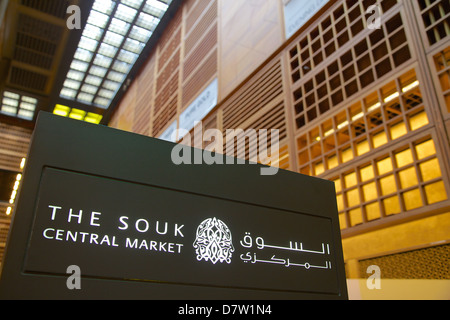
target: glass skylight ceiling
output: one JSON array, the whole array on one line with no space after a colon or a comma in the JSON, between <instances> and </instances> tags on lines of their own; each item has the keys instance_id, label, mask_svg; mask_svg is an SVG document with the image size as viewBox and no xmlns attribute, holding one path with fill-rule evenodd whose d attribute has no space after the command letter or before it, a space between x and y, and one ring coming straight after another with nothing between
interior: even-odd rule
<instances>
[{"instance_id":1,"label":"glass skylight ceiling","mask_svg":"<svg viewBox=\"0 0 450 320\"><path fill-rule=\"evenodd\" d=\"M34 116L38 100L34 98L7 91L4 91L3 94L2 101L0 109L0 113L10 116L16 117L27 120L32 120Z\"/></svg>"},{"instance_id":2,"label":"glass skylight ceiling","mask_svg":"<svg viewBox=\"0 0 450 320\"><path fill-rule=\"evenodd\" d=\"M65 81L60 92L61 97L83 103L97 106L104 109L108 108L116 93L124 81L167 9L172 0L95 0L85 28L83 32Z\"/></svg>"}]
</instances>

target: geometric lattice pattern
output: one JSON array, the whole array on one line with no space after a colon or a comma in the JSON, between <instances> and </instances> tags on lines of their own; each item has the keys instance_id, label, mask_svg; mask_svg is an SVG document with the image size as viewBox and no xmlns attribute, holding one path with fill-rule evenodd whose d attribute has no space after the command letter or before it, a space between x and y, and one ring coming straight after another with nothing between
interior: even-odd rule
<instances>
[{"instance_id":1,"label":"geometric lattice pattern","mask_svg":"<svg viewBox=\"0 0 450 320\"><path fill-rule=\"evenodd\" d=\"M389 255L372 259L363 260L359 261L360 271L360 275L365 275L368 266L373 265L379 266L381 271L381 278L392 279L450 279L450 244L449 244L415 250L397 254Z\"/></svg>"},{"instance_id":2,"label":"geometric lattice pattern","mask_svg":"<svg viewBox=\"0 0 450 320\"><path fill-rule=\"evenodd\" d=\"M439 79L440 88L437 86L436 88L442 95L444 99L444 106L443 110L444 114L450 114L450 46L434 56L434 60L438 79Z\"/></svg>"},{"instance_id":3,"label":"geometric lattice pattern","mask_svg":"<svg viewBox=\"0 0 450 320\"><path fill-rule=\"evenodd\" d=\"M447 0L418 0L420 11L426 31L427 37L429 41L430 46L435 44L441 41L450 36L450 2Z\"/></svg>"},{"instance_id":4,"label":"geometric lattice pattern","mask_svg":"<svg viewBox=\"0 0 450 320\"><path fill-rule=\"evenodd\" d=\"M336 184L337 200L341 229L352 227L363 223L397 214L400 214L448 199L445 188L439 163L436 154L434 141L428 136L387 154L369 162L355 170L347 171L340 175L338 179L331 179Z\"/></svg>"}]
</instances>

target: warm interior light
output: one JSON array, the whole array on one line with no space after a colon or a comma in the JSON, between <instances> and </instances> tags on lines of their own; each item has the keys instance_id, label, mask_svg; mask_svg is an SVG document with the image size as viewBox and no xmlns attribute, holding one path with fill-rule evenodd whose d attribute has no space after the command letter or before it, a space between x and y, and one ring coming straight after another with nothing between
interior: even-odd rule
<instances>
[{"instance_id":1,"label":"warm interior light","mask_svg":"<svg viewBox=\"0 0 450 320\"><path fill-rule=\"evenodd\" d=\"M69 118L75 119L78 120L83 120L86 114L86 112L82 110L78 109L72 108L70 114L69 113Z\"/></svg>"},{"instance_id":2,"label":"warm interior light","mask_svg":"<svg viewBox=\"0 0 450 320\"><path fill-rule=\"evenodd\" d=\"M347 120L343 122L337 126L337 129L341 129L348 125L348 121Z\"/></svg>"},{"instance_id":3,"label":"warm interior light","mask_svg":"<svg viewBox=\"0 0 450 320\"><path fill-rule=\"evenodd\" d=\"M23 169L25 165L26 159L27 158L22 158L20 165L20 169Z\"/></svg>"},{"instance_id":4,"label":"warm interior light","mask_svg":"<svg viewBox=\"0 0 450 320\"><path fill-rule=\"evenodd\" d=\"M87 115L84 120L84 121L96 124L99 124L102 119L102 116L98 114L92 113L87 113Z\"/></svg>"},{"instance_id":5,"label":"warm interior light","mask_svg":"<svg viewBox=\"0 0 450 320\"><path fill-rule=\"evenodd\" d=\"M389 102L393 100L398 97L399 97L399 92L396 92L392 94L386 98L384 100L385 103Z\"/></svg>"},{"instance_id":6,"label":"warm interior light","mask_svg":"<svg viewBox=\"0 0 450 320\"><path fill-rule=\"evenodd\" d=\"M20 183L20 181L22 178L22 174L18 173L20 174L17 174L15 184L14 182L13 190L10 197L9 203L12 204L13 204L17 195L17 191L19 187ZM23 159L25 159L24 157Z\"/></svg>"},{"instance_id":7,"label":"warm interior light","mask_svg":"<svg viewBox=\"0 0 450 320\"><path fill-rule=\"evenodd\" d=\"M419 81L417 80L415 81L409 85L403 88L402 87L402 92L404 93L418 86L419 85Z\"/></svg>"},{"instance_id":8,"label":"warm interior light","mask_svg":"<svg viewBox=\"0 0 450 320\"><path fill-rule=\"evenodd\" d=\"M372 106L367 109L367 112L370 112L380 107L381 105L382 104L378 102L377 104L376 102L376 104Z\"/></svg>"},{"instance_id":9,"label":"warm interior light","mask_svg":"<svg viewBox=\"0 0 450 320\"><path fill-rule=\"evenodd\" d=\"M70 109L69 107L58 104L55 107L53 112L54 114L62 116L67 117L70 111Z\"/></svg>"},{"instance_id":10,"label":"warm interior light","mask_svg":"<svg viewBox=\"0 0 450 320\"><path fill-rule=\"evenodd\" d=\"M363 117L364 116L364 112L361 112L356 115L352 117L352 121L355 121Z\"/></svg>"},{"instance_id":11,"label":"warm interior light","mask_svg":"<svg viewBox=\"0 0 450 320\"><path fill-rule=\"evenodd\" d=\"M55 108L53 113L61 116L68 117L78 120L83 120L90 123L99 124L103 117L102 115L85 111L80 109L72 108L58 104L55 107Z\"/></svg>"},{"instance_id":12,"label":"warm interior light","mask_svg":"<svg viewBox=\"0 0 450 320\"><path fill-rule=\"evenodd\" d=\"M7 207L6 214L6 215L10 215L12 210L12 208L11 206Z\"/></svg>"}]
</instances>

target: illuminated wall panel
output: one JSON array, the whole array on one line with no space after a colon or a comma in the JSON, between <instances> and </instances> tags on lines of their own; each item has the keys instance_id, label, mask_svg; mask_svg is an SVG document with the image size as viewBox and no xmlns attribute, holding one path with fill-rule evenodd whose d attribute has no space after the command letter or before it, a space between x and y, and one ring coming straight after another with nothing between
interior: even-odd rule
<instances>
[{"instance_id":1,"label":"illuminated wall panel","mask_svg":"<svg viewBox=\"0 0 450 320\"><path fill-rule=\"evenodd\" d=\"M126 125L127 114L133 114L132 130L137 132L145 127L142 133L157 137L179 118L181 114L204 90L213 78L218 80L218 103L204 119L202 129L217 128L221 130L241 128L280 129L280 155L271 163L282 168L335 181L342 230L344 238L446 211L450 209L449 162L449 138L443 127L450 122L449 10L448 0L331 0L323 7L314 20L309 21L287 41L284 37L283 2L279 1L277 11L273 7L275 2L252 10L260 15L248 22L236 12L250 12L251 3L190 0L183 5L175 19L177 23L168 28L139 78L139 86L126 95L136 94L134 98L125 98L112 119L111 124L120 128L121 118ZM365 12L372 5L376 5L381 11L381 29L368 29L370 15ZM191 135L191 144L197 143L205 147L205 141L198 141ZM247 146L245 158L256 146ZM249 48L241 47L245 42Z\"/></svg>"},{"instance_id":2,"label":"illuminated wall panel","mask_svg":"<svg viewBox=\"0 0 450 320\"><path fill-rule=\"evenodd\" d=\"M426 113L419 82L416 75L415 69L411 69L400 76L367 94L361 97L359 101L352 102L348 107L343 107L334 117L322 117L322 121L318 125L303 133L297 137L298 161L301 173L312 175L319 175L323 173L380 147L404 136L429 124L429 120Z\"/></svg>"},{"instance_id":3,"label":"illuminated wall panel","mask_svg":"<svg viewBox=\"0 0 450 320\"><path fill-rule=\"evenodd\" d=\"M450 3L446 0L414 0L413 3L415 7L419 23L423 24L422 32L428 41L424 41L426 45L430 47L448 40L450 35L450 23L449 19L450 15Z\"/></svg>"},{"instance_id":4,"label":"illuminated wall panel","mask_svg":"<svg viewBox=\"0 0 450 320\"><path fill-rule=\"evenodd\" d=\"M384 219L392 215L404 214L415 209L423 210L426 206L442 202L448 200L448 195L445 183L442 176L441 165L445 160L438 157L435 144L432 136L428 134L410 143L400 146L396 145L386 153L378 155L374 158L341 172L338 176L329 178L335 182L338 202L338 208L340 216L341 230L379 219Z\"/></svg>"},{"instance_id":5,"label":"illuminated wall panel","mask_svg":"<svg viewBox=\"0 0 450 320\"><path fill-rule=\"evenodd\" d=\"M360 41L360 37L356 37L350 48L341 53L338 59L331 59L339 45L333 45L333 49L328 53L322 53L320 38L312 44L305 38L296 46L289 50L292 82L294 87L293 100L296 118L296 128L301 128L332 109L340 106L362 90L369 87L374 82L410 60L412 56L410 47L407 41L404 24L404 19L399 12L383 24L381 29L373 31ZM324 43L339 41L331 34L329 40L322 39ZM309 35L310 39L316 39L319 34ZM330 56L326 64L322 62L325 56ZM318 51L317 55L312 57L314 51ZM316 42L319 47L315 50ZM327 29L333 30L330 25Z\"/></svg>"}]
</instances>

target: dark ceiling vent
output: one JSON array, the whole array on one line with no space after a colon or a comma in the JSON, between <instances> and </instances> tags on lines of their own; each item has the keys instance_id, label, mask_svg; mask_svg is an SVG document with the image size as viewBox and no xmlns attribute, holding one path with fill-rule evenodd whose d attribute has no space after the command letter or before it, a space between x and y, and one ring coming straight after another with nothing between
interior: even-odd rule
<instances>
[{"instance_id":1,"label":"dark ceiling vent","mask_svg":"<svg viewBox=\"0 0 450 320\"><path fill-rule=\"evenodd\" d=\"M63 32L63 27L59 26L25 14L19 14L18 19L18 32L27 34L37 38L44 39L52 43L58 44L61 40Z\"/></svg>"},{"instance_id":2,"label":"dark ceiling vent","mask_svg":"<svg viewBox=\"0 0 450 320\"><path fill-rule=\"evenodd\" d=\"M25 89L29 89L43 92L46 88L48 77L42 74L20 68L16 67L17 66L12 66L10 72L10 83L21 87Z\"/></svg>"},{"instance_id":3,"label":"dark ceiling vent","mask_svg":"<svg viewBox=\"0 0 450 320\"><path fill-rule=\"evenodd\" d=\"M16 46L32 50L32 51L51 56L55 54L57 47L57 45L51 42L34 37L20 32L17 35L16 42Z\"/></svg>"},{"instance_id":4,"label":"dark ceiling vent","mask_svg":"<svg viewBox=\"0 0 450 320\"><path fill-rule=\"evenodd\" d=\"M23 48L17 46L15 49L14 55L14 59L25 63L45 69L50 70L52 64L53 58L51 57L40 54L38 54L34 51Z\"/></svg>"},{"instance_id":5,"label":"dark ceiling vent","mask_svg":"<svg viewBox=\"0 0 450 320\"><path fill-rule=\"evenodd\" d=\"M22 62L48 70L50 70L52 66L53 60L58 48L58 45L61 40L63 32L63 28L59 26L49 23L24 14L19 14L18 19L18 29L16 37L16 45L14 51L14 60Z\"/></svg>"},{"instance_id":6,"label":"dark ceiling vent","mask_svg":"<svg viewBox=\"0 0 450 320\"><path fill-rule=\"evenodd\" d=\"M22 0L21 3L23 5L54 16L65 20L66 15L66 11L68 7L71 3L67 0Z\"/></svg>"},{"instance_id":7,"label":"dark ceiling vent","mask_svg":"<svg viewBox=\"0 0 450 320\"><path fill-rule=\"evenodd\" d=\"M48 70L50 70L52 66L54 55L57 49L57 45L51 42L22 33L18 31L16 39L16 44L14 52L14 59L28 64Z\"/></svg>"},{"instance_id":8,"label":"dark ceiling vent","mask_svg":"<svg viewBox=\"0 0 450 320\"><path fill-rule=\"evenodd\" d=\"M40 94L44 93L47 88L49 77L48 71L52 70L56 55L62 39L64 28L35 17L23 13L19 13L17 23L17 30L13 55L13 61L20 62L24 64L16 64L12 63L9 76L9 83L13 85L21 87L23 89L30 89L34 91L39 91ZM42 73L36 70L31 70L26 66L29 65L43 69ZM45 8L49 8L47 5L41 4ZM47 1L37 1L44 3ZM36 1L27 1L31 3Z\"/></svg>"}]
</instances>

